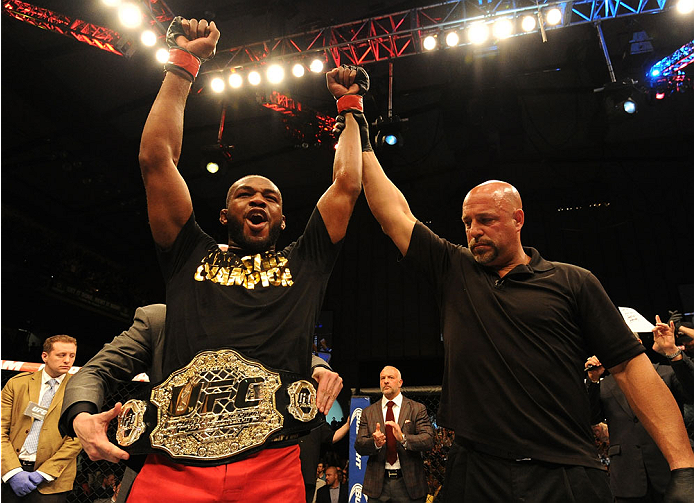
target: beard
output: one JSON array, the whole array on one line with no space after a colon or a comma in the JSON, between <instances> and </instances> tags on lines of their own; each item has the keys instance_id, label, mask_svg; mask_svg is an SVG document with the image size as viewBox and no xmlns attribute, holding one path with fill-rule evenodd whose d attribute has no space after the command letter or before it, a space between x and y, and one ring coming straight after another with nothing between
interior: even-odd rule
<instances>
[{"instance_id":1,"label":"beard","mask_svg":"<svg viewBox=\"0 0 694 503\"><path fill-rule=\"evenodd\" d=\"M471 252L475 260L480 264L485 265L490 263L496 260L499 255L499 251L495 244L489 241L485 241L481 242L477 242L472 244L475 245L483 244L489 247L489 249L484 251L476 251L471 245Z\"/></svg>"},{"instance_id":2,"label":"beard","mask_svg":"<svg viewBox=\"0 0 694 503\"><path fill-rule=\"evenodd\" d=\"M278 239L281 232L281 221L276 222L271 225L267 236L262 238L255 238L247 236L244 232L244 223L242 219L228 219L227 224L228 235L229 241L234 243L243 250L253 254L267 251L274 247Z\"/></svg>"}]
</instances>

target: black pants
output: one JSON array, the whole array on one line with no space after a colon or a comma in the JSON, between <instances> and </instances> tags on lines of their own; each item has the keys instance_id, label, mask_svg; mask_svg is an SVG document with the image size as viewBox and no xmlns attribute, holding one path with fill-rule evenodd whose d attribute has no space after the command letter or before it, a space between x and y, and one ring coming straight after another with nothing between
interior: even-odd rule
<instances>
[{"instance_id":1,"label":"black pants","mask_svg":"<svg viewBox=\"0 0 694 503\"><path fill-rule=\"evenodd\" d=\"M533 460L519 461L501 458L470 449L456 443L449 453L443 489L445 503L475 503L484 501L510 503L613 503L613 498L610 490L607 472L599 469L580 466L562 465Z\"/></svg>"}]
</instances>

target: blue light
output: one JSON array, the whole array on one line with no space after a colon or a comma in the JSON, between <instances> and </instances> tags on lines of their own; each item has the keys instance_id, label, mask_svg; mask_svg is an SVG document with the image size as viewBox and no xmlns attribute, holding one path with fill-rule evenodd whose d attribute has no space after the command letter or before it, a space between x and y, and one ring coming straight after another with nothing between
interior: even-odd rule
<instances>
[{"instance_id":1,"label":"blue light","mask_svg":"<svg viewBox=\"0 0 694 503\"><path fill-rule=\"evenodd\" d=\"M386 143L391 146L397 144L398 140L396 136L391 134L385 136L385 143Z\"/></svg>"},{"instance_id":2,"label":"blue light","mask_svg":"<svg viewBox=\"0 0 694 503\"><path fill-rule=\"evenodd\" d=\"M658 77L660 74L661 73L660 70L656 69L653 69L651 72L651 77Z\"/></svg>"},{"instance_id":3,"label":"blue light","mask_svg":"<svg viewBox=\"0 0 694 503\"><path fill-rule=\"evenodd\" d=\"M624 102L623 107L625 112L629 114L633 114L636 112L637 108L636 103L630 99L629 99Z\"/></svg>"}]
</instances>

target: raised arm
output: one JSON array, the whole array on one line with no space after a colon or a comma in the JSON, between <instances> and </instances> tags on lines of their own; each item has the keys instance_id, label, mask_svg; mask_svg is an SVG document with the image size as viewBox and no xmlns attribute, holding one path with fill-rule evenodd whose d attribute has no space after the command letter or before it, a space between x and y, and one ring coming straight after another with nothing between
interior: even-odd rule
<instances>
[{"instance_id":1,"label":"raised arm","mask_svg":"<svg viewBox=\"0 0 694 503\"><path fill-rule=\"evenodd\" d=\"M363 175L362 179L365 195L369 206L374 216L381 226L383 230L392 240L403 256L407 253L416 219L412 213L404 196L386 175L373 151L363 153Z\"/></svg>"},{"instance_id":2,"label":"raised arm","mask_svg":"<svg viewBox=\"0 0 694 503\"><path fill-rule=\"evenodd\" d=\"M170 246L192 213L192 202L186 183L178 171L177 166L180 157L183 131L183 119L185 106L192 82L197 72L201 60L213 56L220 34L213 22L209 24L204 20L184 20L177 16L171 24L167 38L170 49L170 56L166 75L145 124L140 145L139 160L146 192L150 225L155 242L164 248Z\"/></svg>"},{"instance_id":3,"label":"raised arm","mask_svg":"<svg viewBox=\"0 0 694 503\"><path fill-rule=\"evenodd\" d=\"M360 131L354 115L360 115L363 120L363 106L361 106L361 97L368 89L368 76L363 69L349 66L342 66L325 73L328 89L338 102L338 111L344 114L345 120L344 130L340 136L334 160L332 184L321 197L317 205L332 241L336 243L344 238L353 209L361 191L362 167Z\"/></svg>"}]
</instances>

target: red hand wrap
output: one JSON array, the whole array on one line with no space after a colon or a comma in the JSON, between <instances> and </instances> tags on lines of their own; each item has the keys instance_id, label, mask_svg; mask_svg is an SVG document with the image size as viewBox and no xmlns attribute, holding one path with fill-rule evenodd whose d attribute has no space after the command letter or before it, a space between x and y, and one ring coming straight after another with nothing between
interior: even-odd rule
<instances>
[{"instance_id":1,"label":"red hand wrap","mask_svg":"<svg viewBox=\"0 0 694 503\"><path fill-rule=\"evenodd\" d=\"M348 94L344 95L337 100L338 113L341 114L346 110L351 110L356 111L363 112L363 97L359 95Z\"/></svg>"},{"instance_id":2,"label":"red hand wrap","mask_svg":"<svg viewBox=\"0 0 694 503\"><path fill-rule=\"evenodd\" d=\"M184 71L186 73L191 77L190 81L194 81L198 74L201 63L199 59L192 54L180 49L174 48L169 49L169 59L165 66L168 71L170 66L172 66Z\"/></svg>"}]
</instances>

